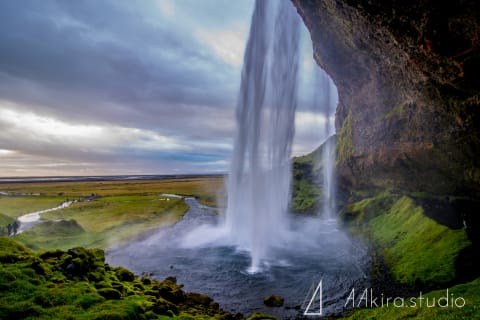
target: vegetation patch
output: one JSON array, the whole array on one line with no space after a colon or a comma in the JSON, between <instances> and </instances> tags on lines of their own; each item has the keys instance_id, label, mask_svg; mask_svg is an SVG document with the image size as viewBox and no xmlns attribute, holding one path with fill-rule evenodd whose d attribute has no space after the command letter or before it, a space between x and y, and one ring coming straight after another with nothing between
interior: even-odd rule
<instances>
[{"instance_id":1,"label":"vegetation patch","mask_svg":"<svg viewBox=\"0 0 480 320\"><path fill-rule=\"evenodd\" d=\"M59 250L35 253L9 238L0 237L0 319L163 319L167 318L182 319L235 319L232 315L220 309L218 305L204 295L187 293L182 290L182 286L177 284L175 278L168 278L163 281L158 281L145 277L139 278L124 268L114 268L104 263L104 252L99 249L86 249L78 247L65 251Z\"/></svg>"},{"instance_id":2,"label":"vegetation patch","mask_svg":"<svg viewBox=\"0 0 480 320\"><path fill-rule=\"evenodd\" d=\"M364 199L358 202L348 205L342 213L343 218L355 232L360 232L367 236L379 250L389 267L394 279L404 285L432 288L453 281L456 275L455 268L455 262L461 250L470 245L465 229L454 230L440 224L424 215L422 207L416 206L411 198L391 195L386 192L373 197Z\"/></svg>"},{"instance_id":3,"label":"vegetation patch","mask_svg":"<svg viewBox=\"0 0 480 320\"><path fill-rule=\"evenodd\" d=\"M404 112L406 105L407 107L408 101L405 101L400 103L394 107L386 114L385 114L384 118L387 119L387 120L400 115Z\"/></svg>"},{"instance_id":4,"label":"vegetation patch","mask_svg":"<svg viewBox=\"0 0 480 320\"><path fill-rule=\"evenodd\" d=\"M42 210L48 209L59 206L63 202L67 200L67 198L63 196L54 195L48 196L33 196L29 195L27 196L0 196L0 213L1 215L9 217L13 219L21 215ZM0 183L0 190L4 190L3 186Z\"/></svg>"},{"instance_id":5,"label":"vegetation patch","mask_svg":"<svg viewBox=\"0 0 480 320\"><path fill-rule=\"evenodd\" d=\"M344 163L348 159L354 154L353 140L352 123L352 113L350 109L347 116L344 120L340 131L337 135L337 165Z\"/></svg>"},{"instance_id":6,"label":"vegetation patch","mask_svg":"<svg viewBox=\"0 0 480 320\"><path fill-rule=\"evenodd\" d=\"M144 196L140 195L126 196L114 196L98 198L87 202L78 202L65 209L49 212L42 215L42 219L46 219L47 221L36 225L31 229L19 234L14 238L35 250L58 249L67 249L73 246L100 247L104 248L116 243L129 240L140 234L159 227L172 224L179 220L188 209L183 199L149 195Z\"/></svg>"},{"instance_id":7,"label":"vegetation patch","mask_svg":"<svg viewBox=\"0 0 480 320\"><path fill-rule=\"evenodd\" d=\"M141 234L163 226L170 225L178 221L189 208L182 198L163 196L161 194L177 194L195 197L205 205L216 206L216 197L224 192L224 181L222 177L193 177L189 178L152 180L50 182L0 183L0 190L9 194L8 196L0 196L0 235L7 235L7 225L20 215L56 207L68 199L84 199L66 208L41 214L41 218L50 222L36 224L33 228L14 237L33 250L60 249L67 249L74 246L99 247L104 248L116 243L129 240Z\"/></svg>"},{"instance_id":8,"label":"vegetation patch","mask_svg":"<svg viewBox=\"0 0 480 320\"><path fill-rule=\"evenodd\" d=\"M415 284L429 287L448 282L455 278L455 261L460 251L470 244L465 229L453 230L434 221L423 214L423 208L415 206L413 200L407 197L402 197L391 207L389 211L372 219L369 223L370 231L373 239L380 247L387 263L390 267L394 278L401 283L411 285Z\"/></svg>"},{"instance_id":9,"label":"vegetation patch","mask_svg":"<svg viewBox=\"0 0 480 320\"><path fill-rule=\"evenodd\" d=\"M9 193L39 194L43 197L56 199L77 198L88 196L94 194L102 197L107 196L136 195L156 195L163 193L177 194L196 197L203 204L213 206L216 204L216 196L224 193L224 178L219 176L213 176L211 177L173 178L154 180L103 181L83 181L61 182L35 182L13 183L0 183L0 190ZM52 205L42 209L54 207L56 205ZM33 209L33 206L27 206L28 209ZM0 197L0 201L8 197ZM21 214L31 212L31 211L21 212ZM58 204L58 199L53 202ZM36 200L38 196L32 196ZM0 204L0 209L4 206Z\"/></svg>"},{"instance_id":10,"label":"vegetation patch","mask_svg":"<svg viewBox=\"0 0 480 320\"><path fill-rule=\"evenodd\" d=\"M315 213L320 205L320 201L322 200L322 173L323 168L322 155L324 143L312 152L306 155L293 158L292 165L292 176L293 176L291 188L292 194L292 198L290 204L290 210L299 213ZM331 137L330 139L335 139L335 137Z\"/></svg>"}]
</instances>

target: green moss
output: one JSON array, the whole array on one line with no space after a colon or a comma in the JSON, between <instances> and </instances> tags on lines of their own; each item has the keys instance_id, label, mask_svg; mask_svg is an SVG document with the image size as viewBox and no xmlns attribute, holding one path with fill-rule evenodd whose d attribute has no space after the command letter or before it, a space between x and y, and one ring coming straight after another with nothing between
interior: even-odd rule
<instances>
[{"instance_id":1,"label":"green moss","mask_svg":"<svg viewBox=\"0 0 480 320\"><path fill-rule=\"evenodd\" d=\"M318 170L320 170L319 162L321 151L321 146L313 152L304 156L294 158L292 164L292 176L293 176L291 189L292 191L292 199L290 203L290 210L294 212L303 213L313 213L318 205L318 203L321 198L321 190L318 186L317 178L318 174Z\"/></svg>"},{"instance_id":2,"label":"green moss","mask_svg":"<svg viewBox=\"0 0 480 320\"><path fill-rule=\"evenodd\" d=\"M246 319L249 320L277 320L277 318L273 316L263 313L259 312L255 312L253 315Z\"/></svg>"},{"instance_id":3,"label":"green moss","mask_svg":"<svg viewBox=\"0 0 480 320\"><path fill-rule=\"evenodd\" d=\"M403 113L408 102L406 101L400 103L393 108L386 114L385 113L384 119L388 119L387 120L397 116Z\"/></svg>"},{"instance_id":4,"label":"green moss","mask_svg":"<svg viewBox=\"0 0 480 320\"><path fill-rule=\"evenodd\" d=\"M330 137L327 141L312 152L306 155L293 158L292 165L292 176L293 176L291 189L292 191L292 199L290 203L290 210L299 213L316 213L322 199L323 186L322 181L323 159L322 155L324 147L327 143L335 143L336 137L335 135Z\"/></svg>"},{"instance_id":5,"label":"green moss","mask_svg":"<svg viewBox=\"0 0 480 320\"><path fill-rule=\"evenodd\" d=\"M310 213L314 212L318 204L321 199L321 193L320 189L306 179L295 179L292 184L292 194L293 196L290 205L291 210L295 212L304 213Z\"/></svg>"},{"instance_id":6,"label":"green moss","mask_svg":"<svg viewBox=\"0 0 480 320\"><path fill-rule=\"evenodd\" d=\"M419 284L425 286L431 286L447 282L455 278L455 260L461 250L470 244L465 230L453 230L446 227L425 216L421 207L415 206L412 199L403 196L391 207L389 211L374 218L368 223L372 239L378 244L387 264L391 269L393 277L401 283L410 285Z\"/></svg>"},{"instance_id":7,"label":"green moss","mask_svg":"<svg viewBox=\"0 0 480 320\"><path fill-rule=\"evenodd\" d=\"M344 120L340 131L337 135L337 165L344 163L348 159L354 154L353 140L352 123L352 113L350 109L347 116Z\"/></svg>"},{"instance_id":8,"label":"green moss","mask_svg":"<svg viewBox=\"0 0 480 320\"><path fill-rule=\"evenodd\" d=\"M158 319L166 316L175 318L180 314L178 318L211 319L224 319L232 316L222 310L207 296L196 294L185 294L174 278L169 278L161 282L143 277L141 282L137 278L132 281L133 273L123 268L112 268L104 264L104 254L102 250L77 247L66 251L55 250L38 254L31 251L9 238L0 237L0 254L8 258L1 262L0 275L0 319Z\"/></svg>"},{"instance_id":9,"label":"green moss","mask_svg":"<svg viewBox=\"0 0 480 320\"><path fill-rule=\"evenodd\" d=\"M379 194L374 197L366 198L348 205L346 205L340 213L340 217L345 221L349 223L350 227L361 226L366 222L376 216L385 212L392 205L395 200L395 196L392 196L389 192L385 191L385 192Z\"/></svg>"}]
</instances>

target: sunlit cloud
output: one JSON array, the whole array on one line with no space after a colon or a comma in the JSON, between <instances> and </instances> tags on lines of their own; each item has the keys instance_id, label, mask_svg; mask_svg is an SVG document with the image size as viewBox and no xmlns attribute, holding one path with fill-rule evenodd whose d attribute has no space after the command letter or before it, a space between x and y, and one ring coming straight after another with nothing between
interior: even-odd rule
<instances>
[{"instance_id":1,"label":"sunlit cloud","mask_svg":"<svg viewBox=\"0 0 480 320\"><path fill-rule=\"evenodd\" d=\"M254 1L177 0L123 1L0 1L0 29L9 31L0 34L0 176L31 175L163 174L224 172L228 170L235 130L235 108L240 82L242 63ZM312 151L322 142L323 133L321 127L324 120L311 98L315 92L311 84L312 76L310 72L300 84L299 93L300 101L295 123L296 132L293 150L295 155ZM304 28L306 42L301 45L306 54L300 58L303 69L317 68L312 59L309 36Z\"/></svg>"},{"instance_id":2,"label":"sunlit cloud","mask_svg":"<svg viewBox=\"0 0 480 320\"><path fill-rule=\"evenodd\" d=\"M174 16L175 12L175 6L172 0L156 0L156 4L162 13L164 15L170 17Z\"/></svg>"},{"instance_id":3,"label":"sunlit cloud","mask_svg":"<svg viewBox=\"0 0 480 320\"><path fill-rule=\"evenodd\" d=\"M216 55L225 62L237 67L241 67L243 62L243 57L246 41L246 34L244 29L239 26L236 30L212 31L203 29L197 30L197 36L204 42L209 45Z\"/></svg>"},{"instance_id":4,"label":"sunlit cloud","mask_svg":"<svg viewBox=\"0 0 480 320\"><path fill-rule=\"evenodd\" d=\"M320 145L327 137L327 133L325 129L327 120L327 118L324 114L307 111L300 111L296 113L295 122L295 134L292 152L294 156L304 155L312 151ZM333 124L333 118L330 118L331 124Z\"/></svg>"},{"instance_id":5,"label":"sunlit cloud","mask_svg":"<svg viewBox=\"0 0 480 320\"><path fill-rule=\"evenodd\" d=\"M42 116L29 112L17 112L10 109L2 108L0 111L0 121L7 129L0 141L6 139L6 132L11 138L12 147L26 137L30 140L34 140L38 142L59 144L58 147L63 146L83 148L85 147L100 148L114 148L118 146L136 148L150 150L165 150L178 151L190 149L189 147L183 144L175 138L163 136L149 130L144 130L136 128L128 128L111 125L106 126L74 124L51 118Z\"/></svg>"},{"instance_id":6,"label":"sunlit cloud","mask_svg":"<svg viewBox=\"0 0 480 320\"><path fill-rule=\"evenodd\" d=\"M4 156L8 156L14 154L15 152L11 150L4 149L0 149L0 157Z\"/></svg>"}]
</instances>

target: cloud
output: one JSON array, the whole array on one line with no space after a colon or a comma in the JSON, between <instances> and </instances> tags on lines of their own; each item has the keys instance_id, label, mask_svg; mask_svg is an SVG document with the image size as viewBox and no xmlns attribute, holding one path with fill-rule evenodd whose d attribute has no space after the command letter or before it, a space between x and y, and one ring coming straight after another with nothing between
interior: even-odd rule
<instances>
[{"instance_id":1,"label":"cloud","mask_svg":"<svg viewBox=\"0 0 480 320\"><path fill-rule=\"evenodd\" d=\"M235 127L235 108L240 79L241 66L254 0L238 1L214 0L149 0L138 2L124 0L84 1L26 0L2 0L0 6L0 63L0 156L2 160L0 175L24 175L128 173L210 172L227 169ZM310 120L297 120L298 146L295 150L313 149L310 136L315 129ZM306 83L301 105L313 113L317 112L309 97L314 95L310 77Z\"/></svg>"},{"instance_id":2,"label":"cloud","mask_svg":"<svg viewBox=\"0 0 480 320\"><path fill-rule=\"evenodd\" d=\"M161 103L174 105L179 103L188 104L193 102L223 107L233 107L236 88L229 81L237 71L220 61L215 60L199 41L182 29L173 32L160 24L154 25L143 20L147 13L141 11L133 15L127 2L55 2L49 1L20 3L7 0L3 5L0 27L10 32L0 33L0 48L1 52L0 67L2 80L0 91L3 97L14 101L21 100L42 108L46 105L50 112L79 113L84 117L109 119L103 114L96 115L92 112L99 104L104 109L117 109L119 104L125 109L152 111L153 106ZM22 83L22 95L9 89L7 79Z\"/></svg>"}]
</instances>

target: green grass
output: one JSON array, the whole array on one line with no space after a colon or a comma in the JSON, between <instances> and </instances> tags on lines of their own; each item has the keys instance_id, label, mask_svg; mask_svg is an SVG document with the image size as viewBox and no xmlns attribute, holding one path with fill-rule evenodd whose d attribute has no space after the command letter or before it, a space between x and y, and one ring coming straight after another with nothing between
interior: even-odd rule
<instances>
[{"instance_id":1,"label":"green grass","mask_svg":"<svg viewBox=\"0 0 480 320\"><path fill-rule=\"evenodd\" d=\"M293 158L292 165L292 174L293 176L291 188L292 195L292 199L290 203L290 210L299 213L316 213L322 199L323 186L321 181L323 166L322 157L323 149L326 143L324 143L312 152L306 155ZM335 140L337 136L333 136L329 138Z\"/></svg>"},{"instance_id":2,"label":"green grass","mask_svg":"<svg viewBox=\"0 0 480 320\"><path fill-rule=\"evenodd\" d=\"M88 202L78 202L67 208L42 214L42 219L51 220L61 219L75 222L82 231L72 230L73 225L56 222L52 222L39 224L14 238L31 248L37 250L60 248L65 249L74 246L99 247L105 248L113 244L131 239L141 234L162 226L170 225L179 220L188 209L183 199L160 196L161 193L178 194L197 197L204 205L216 206L216 196L224 193L224 180L220 177L199 177L201 178L126 181L46 182L0 184L0 190L12 193L31 193L42 194L38 196L10 196L0 197L0 231L0 235L7 233L4 227L19 215L57 206L68 198L75 199L96 194L100 197Z\"/></svg>"},{"instance_id":3,"label":"green grass","mask_svg":"<svg viewBox=\"0 0 480 320\"><path fill-rule=\"evenodd\" d=\"M349 221L354 221L354 225L362 225L366 221L368 221L374 217L385 212L393 204L394 198L388 192L384 192L379 194L374 197L365 198L357 202L355 202L344 207L343 211L340 214L343 219Z\"/></svg>"},{"instance_id":4,"label":"green grass","mask_svg":"<svg viewBox=\"0 0 480 320\"><path fill-rule=\"evenodd\" d=\"M293 196L290 205L291 210L295 212L304 213L313 213L317 207L319 202L322 199L321 190L309 181L304 179L298 180L297 179L292 182L292 192Z\"/></svg>"},{"instance_id":5,"label":"green grass","mask_svg":"<svg viewBox=\"0 0 480 320\"><path fill-rule=\"evenodd\" d=\"M57 248L64 249L74 246L99 247L104 248L119 242L125 241L155 228L172 224L179 220L188 209L183 199L162 197L157 195L148 195L144 196L135 195L131 196L112 196L100 198L93 201L76 203L65 209L48 212L42 215L43 219L52 220L61 219L75 221L78 227L57 222L40 223L29 230L15 237L17 240L36 250ZM84 231L79 233L78 229Z\"/></svg>"},{"instance_id":6,"label":"green grass","mask_svg":"<svg viewBox=\"0 0 480 320\"><path fill-rule=\"evenodd\" d=\"M6 235L7 231L7 230L6 226L14 222L14 218L11 217L3 214L0 214L0 235Z\"/></svg>"},{"instance_id":7,"label":"green grass","mask_svg":"<svg viewBox=\"0 0 480 320\"><path fill-rule=\"evenodd\" d=\"M224 181L223 177L194 177L192 178L177 178L154 180L111 181L49 182L17 183L0 183L0 190L6 192L11 192L32 193L55 197L59 195L65 198L80 197L96 194L101 196L140 195L152 195L162 193L171 193L197 197L200 202L204 204L214 206L216 203L216 195L225 193L224 186Z\"/></svg>"},{"instance_id":8,"label":"green grass","mask_svg":"<svg viewBox=\"0 0 480 320\"><path fill-rule=\"evenodd\" d=\"M354 154L353 138L352 125L352 114L350 109L347 116L344 120L340 131L337 135L337 159L336 161L337 165L343 163Z\"/></svg>"},{"instance_id":9,"label":"green grass","mask_svg":"<svg viewBox=\"0 0 480 320\"><path fill-rule=\"evenodd\" d=\"M67 199L67 197L54 195L50 195L48 196L0 196L0 214L11 218L15 218L21 215L33 212L47 209L55 207L59 205ZM4 190L1 184L0 185L0 190Z\"/></svg>"},{"instance_id":10,"label":"green grass","mask_svg":"<svg viewBox=\"0 0 480 320\"><path fill-rule=\"evenodd\" d=\"M373 197L364 199L346 206L342 213L342 217L352 231L369 239L380 252L389 268L392 276L397 281L408 286L435 287L442 287L451 282L456 277L455 260L462 249L470 245L465 229L453 230L438 223L424 215L422 207L416 205L412 199L406 196L402 197L385 192ZM417 307L398 308L391 305L378 308L355 310L345 319L475 319L480 318L480 278L469 283L457 285L449 289L449 294L466 299L466 305L462 308L443 308L439 307L431 308L424 307L419 307L420 301L416 299ZM423 297L429 297L431 303L433 297L438 298L445 295L445 289L428 293Z\"/></svg>"},{"instance_id":11,"label":"green grass","mask_svg":"<svg viewBox=\"0 0 480 320\"><path fill-rule=\"evenodd\" d=\"M353 232L363 234L372 241L383 257L391 272L394 279L400 283L411 286L418 285L425 287L433 287L449 282L455 278L455 261L461 250L471 244L464 229L454 230L440 224L424 215L422 207L416 206L411 198L407 197L391 196L388 191L371 198L367 198L347 206L342 213L342 218L346 221Z\"/></svg>"},{"instance_id":12,"label":"green grass","mask_svg":"<svg viewBox=\"0 0 480 320\"><path fill-rule=\"evenodd\" d=\"M470 244L465 229L453 230L434 221L423 214L423 209L414 205L413 200L407 197L402 197L391 207L389 211L372 219L369 223L370 232L373 239L380 247L386 262L390 266L393 277L401 283L410 285L419 284L426 286L430 286L441 283L447 283L455 278L455 261L460 251Z\"/></svg>"},{"instance_id":13,"label":"green grass","mask_svg":"<svg viewBox=\"0 0 480 320\"><path fill-rule=\"evenodd\" d=\"M160 282L146 277L139 278L127 270L121 267L114 268L104 263L104 254L102 250L96 249L87 250L78 247L73 250L35 253L9 238L0 237L0 319L161 319L226 319L229 315L217 307L211 299L203 295L184 292L172 277Z\"/></svg>"},{"instance_id":14,"label":"green grass","mask_svg":"<svg viewBox=\"0 0 480 320\"><path fill-rule=\"evenodd\" d=\"M391 305L377 308L357 310L352 312L349 316L343 319L357 320L370 319L400 320L405 319L436 319L440 320L463 319L480 319L480 278L471 282L454 286L448 289L449 307L439 307L439 298L446 297L446 289L434 291L427 294L422 294L422 301L419 296L414 300L415 306L411 303L410 298L405 299L405 307L395 307ZM456 298L459 306L464 303L459 298L465 299L465 307L459 307L454 303ZM426 307L427 299L430 306L437 305L434 307ZM445 301L441 300L440 305L445 306ZM453 298L453 305L451 302Z\"/></svg>"}]
</instances>

